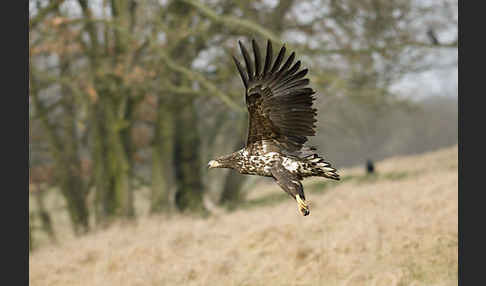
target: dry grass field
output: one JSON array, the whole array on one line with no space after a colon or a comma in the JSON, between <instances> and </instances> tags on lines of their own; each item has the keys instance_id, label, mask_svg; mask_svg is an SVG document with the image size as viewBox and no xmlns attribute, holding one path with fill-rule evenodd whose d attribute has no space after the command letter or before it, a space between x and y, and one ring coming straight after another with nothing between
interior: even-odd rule
<instances>
[{"instance_id":1,"label":"dry grass field","mask_svg":"<svg viewBox=\"0 0 486 286\"><path fill-rule=\"evenodd\" d=\"M311 203L311 214L305 218L298 213L295 202L286 196L276 185L262 184L256 187L240 210L230 213L220 212L206 219L185 216L153 217L142 216L135 224L117 224L105 230L98 231L81 238L63 238L58 246L46 245L40 247L29 256L29 285L269 285L458 285L458 150L456 146L425 154L391 158L377 163L378 176L365 177L361 168L339 170L344 181L336 183L319 180L305 181L306 194Z\"/></svg>"}]
</instances>

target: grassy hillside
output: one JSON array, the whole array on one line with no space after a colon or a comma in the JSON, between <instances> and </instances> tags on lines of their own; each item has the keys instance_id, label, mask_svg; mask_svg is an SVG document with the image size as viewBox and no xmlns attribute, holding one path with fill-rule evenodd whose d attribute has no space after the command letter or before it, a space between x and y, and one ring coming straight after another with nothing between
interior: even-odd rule
<instances>
[{"instance_id":1,"label":"grassy hillside","mask_svg":"<svg viewBox=\"0 0 486 286\"><path fill-rule=\"evenodd\" d=\"M232 213L226 213L216 210L216 214L207 219L177 216L140 218L135 225L120 224L78 239L66 239L58 246L41 247L30 256L30 285L457 285L458 249L458 178L457 173L458 157L457 146L422 155L391 158L376 164L378 176L365 178L361 169L340 170L344 182L335 183L319 180L305 181L306 195L311 202L311 214L305 218L298 213L295 203L275 185L263 184L256 187L240 210Z\"/></svg>"}]
</instances>

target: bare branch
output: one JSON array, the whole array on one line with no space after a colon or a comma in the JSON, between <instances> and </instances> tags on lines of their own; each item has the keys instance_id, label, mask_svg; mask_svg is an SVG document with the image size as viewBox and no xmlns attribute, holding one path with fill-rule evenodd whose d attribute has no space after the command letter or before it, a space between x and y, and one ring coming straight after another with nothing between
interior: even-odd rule
<instances>
[{"instance_id":1,"label":"bare branch","mask_svg":"<svg viewBox=\"0 0 486 286\"><path fill-rule=\"evenodd\" d=\"M205 16L216 22L229 27L233 29L241 29L259 34L263 37L270 39L274 42L282 44L282 42L279 37L270 31L263 27L259 25L252 22L234 17L218 15L215 11L196 0L183 0L187 3L191 5L197 9Z\"/></svg>"},{"instance_id":2,"label":"bare branch","mask_svg":"<svg viewBox=\"0 0 486 286\"><path fill-rule=\"evenodd\" d=\"M58 9L58 7L65 1L63 0L54 0L44 8L38 11L36 15L29 22L29 29L31 30L33 29L51 12Z\"/></svg>"},{"instance_id":3,"label":"bare branch","mask_svg":"<svg viewBox=\"0 0 486 286\"><path fill-rule=\"evenodd\" d=\"M213 84L208 80L198 73L192 71L180 65L175 62L167 55L161 51L160 54L162 59L170 69L180 73L189 79L196 81L209 91L212 94L218 97L226 104L232 109L239 112L243 112L243 109L225 94L221 91Z\"/></svg>"}]
</instances>

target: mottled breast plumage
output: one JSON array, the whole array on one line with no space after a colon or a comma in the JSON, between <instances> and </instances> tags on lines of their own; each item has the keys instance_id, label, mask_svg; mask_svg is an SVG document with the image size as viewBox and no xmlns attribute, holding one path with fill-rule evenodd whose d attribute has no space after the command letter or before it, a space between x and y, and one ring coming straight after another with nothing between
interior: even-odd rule
<instances>
[{"instance_id":1,"label":"mottled breast plumage","mask_svg":"<svg viewBox=\"0 0 486 286\"><path fill-rule=\"evenodd\" d=\"M240 161L238 165L240 168L239 172L243 174L257 175L264 176L271 176L270 167L277 161L281 161L280 154L275 152L271 152L264 154L251 155L247 150L243 149L241 152L241 157Z\"/></svg>"}]
</instances>

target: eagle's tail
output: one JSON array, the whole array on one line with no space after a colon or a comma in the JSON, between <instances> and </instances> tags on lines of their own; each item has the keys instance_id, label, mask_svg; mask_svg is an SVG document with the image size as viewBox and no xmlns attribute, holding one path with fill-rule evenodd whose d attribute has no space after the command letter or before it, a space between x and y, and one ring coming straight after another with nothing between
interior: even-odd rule
<instances>
[{"instance_id":1,"label":"eagle's tail","mask_svg":"<svg viewBox=\"0 0 486 286\"><path fill-rule=\"evenodd\" d=\"M331 164L317 154L313 154L306 157L307 161L311 164L313 175L316 176L324 177L335 180L340 180L340 177L338 173L337 175L337 170L331 166Z\"/></svg>"}]
</instances>

